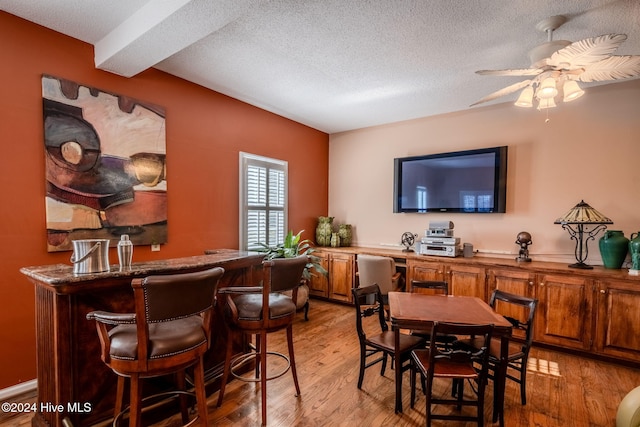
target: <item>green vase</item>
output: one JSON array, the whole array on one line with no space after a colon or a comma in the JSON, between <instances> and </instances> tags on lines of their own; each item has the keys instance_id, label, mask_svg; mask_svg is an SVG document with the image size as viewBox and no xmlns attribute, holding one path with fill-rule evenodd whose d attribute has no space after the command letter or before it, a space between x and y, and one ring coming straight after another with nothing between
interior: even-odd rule
<instances>
[{"instance_id":1,"label":"green vase","mask_svg":"<svg viewBox=\"0 0 640 427\"><path fill-rule=\"evenodd\" d=\"M599 248L605 268L614 269L620 269L627 255L629 248L629 240L624 236L622 231L609 230L604 232L604 236L599 239Z\"/></svg>"},{"instance_id":2,"label":"green vase","mask_svg":"<svg viewBox=\"0 0 640 427\"><path fill-rule=\"evenodd\" d=\"M632 269L635 270L640 270L640 232L632 233L630 237L629 246L629 252L631 257Z\"/></svg>"},{"instance_id":3,"label":"green vase","mask_svg":"<svg viewBox=\"0 0 640 427\"><path fill-rule=\"evenodd\" d=\"M352 242L352 226L349 224L339 224L338 234L340 238L340 246L350 246Z\"/></svg>"},{"instance_id":4,"label":"green vase","mask_svg":"<svg viewBox=\"0 0 640 427\"><path fill-rule=\"evenodd\" d=\"M332 217L324 217L322 216L318 218L318 224L316 230L316 244L319 246L330 246L331 242L332 229L333 227L332 223L334 218Z\"/></svg>"},{"instance_id":5,"label":"green vase","mask_svg":"<svg viewBox=\"0 0 640 427\"><path fill-rule=\"evenodd\" d=\"M339 247L340 245L340 238L338 234L339 233L332 233L331 240L330 238L330 243L331 247Z\"/></svg>"}]
</instances>

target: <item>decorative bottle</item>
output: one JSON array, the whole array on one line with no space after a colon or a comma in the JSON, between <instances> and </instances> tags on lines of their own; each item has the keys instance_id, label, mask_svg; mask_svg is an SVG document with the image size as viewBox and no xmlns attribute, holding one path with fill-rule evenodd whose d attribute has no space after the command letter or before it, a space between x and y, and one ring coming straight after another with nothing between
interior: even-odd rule
<instances>
[{"instance_id":1,"label":"decorative bottle","mask_svg":"<svg viewBox=\"0 0 640 427\"><path fill-rule=\"evenodd\" d=\"M627 255L629 247L629 240L624 236L622 231L607 230L599 240L599 248L605 268L612 269L620 269Z\"/></svg>"},{"instance_id":2,"label":"decorative bottle","mask_svg":"<svg viewBox=\"0 0 640 427\"><path fill-rule=\"evenodd\" d=\"M133 244L129 239L129 235L123 234L125 235L121 235L121 239L118 243L117 248L119 264L121 270L123 269L130 268L131 266L133 251Z\"/></svg>"}]
</instances>

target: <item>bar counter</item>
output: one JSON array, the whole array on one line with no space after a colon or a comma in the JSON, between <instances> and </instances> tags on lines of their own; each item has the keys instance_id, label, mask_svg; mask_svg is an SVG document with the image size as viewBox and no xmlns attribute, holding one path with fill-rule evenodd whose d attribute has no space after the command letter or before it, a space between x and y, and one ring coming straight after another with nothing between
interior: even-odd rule
<instances>
[{"instance_id":1,"label":"bar counter","mask_svg":"<svg viewBox=\"0 0 640 427\"><path fill-rule=\"evenodd\" d=\"M94 309L123 313L134 312L131 279L151 275L199 271L218 266L226 269L219 286L248 286L256 283L264 254L224 249L206 251L207 255L134 263L129 269L123 270L111 264L109 272L86 274L74 274L72 265L61 264L42 266L24 267L19 270L35 285L36 310L37 370L38 392L37 411L32 421L33 426L61 426L65 416L75 425L85 426L101 423L112 417L116 390L116 375L100 360L100 344L94 322L86 320L86 314ZM215 315L212 321L213 336L210 350L205 355L205 367L210 384L207 391L212 393L217 387L217 379L222 369L226 345L221 317ZM151 383L147 394L165 387L160 380ZM247 351L247 342L237 342L236 353ZM59 408L59 404L63 411L46 411L47 407Z\"/></svg>"}]
</instances>

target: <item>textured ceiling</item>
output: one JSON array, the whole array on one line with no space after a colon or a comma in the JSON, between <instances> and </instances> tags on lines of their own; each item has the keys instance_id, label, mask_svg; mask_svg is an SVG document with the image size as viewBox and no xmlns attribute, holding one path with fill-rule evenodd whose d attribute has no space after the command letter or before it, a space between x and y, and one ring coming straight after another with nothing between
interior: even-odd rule
<instances>
[{"instance_id":1,"label":"textured ceiling","mask_svg":"<svg viewBox=\"0 0 640 427\"><path fill-rule=\"evenodd\" d=\"M474 72L481 69L525 68L529 66L528 50L546 41L547 35L534 28L539 21L553 15L565 15L569 20L554 33L553 38L574 41L609 33L627 34L628 38L615 54L640 55L640 0L470 0L466 1L424 0L139 0L113 1L91 0L0 0L0 9L94 45L96 67L129 77L151 67L158 69L323 131L331 133L468 109L469 105L490 93L521 80L517 77L478 76ZM516 93L491 103L516 101Z\"/></svg>"}]
</instances>

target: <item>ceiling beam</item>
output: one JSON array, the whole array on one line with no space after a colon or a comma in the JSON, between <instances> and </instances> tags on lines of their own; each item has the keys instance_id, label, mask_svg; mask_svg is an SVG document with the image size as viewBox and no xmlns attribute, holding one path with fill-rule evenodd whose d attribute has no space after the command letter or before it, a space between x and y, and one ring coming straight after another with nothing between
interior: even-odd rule
<instances>
[{"instance_id":1,"label":"ceiling beam","mask_svg":"<svg viewBox=\"0 0 640 427\"><path fill-rule=\"evenodd\" d=\"M151 67L239 18L253 6L258 4L260 0L150 0L149 2L94 45L94 56L96 68L127 77L131 77Z\"/></svg>"}]
</instances>

